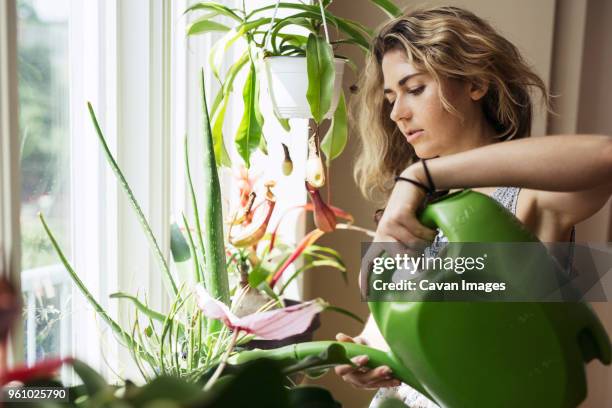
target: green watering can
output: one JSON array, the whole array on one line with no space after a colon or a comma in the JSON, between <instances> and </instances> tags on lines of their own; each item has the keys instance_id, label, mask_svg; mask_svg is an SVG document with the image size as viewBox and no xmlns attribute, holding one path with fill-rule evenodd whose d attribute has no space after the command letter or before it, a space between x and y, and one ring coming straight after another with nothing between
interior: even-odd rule
<instances>
[{"instance_id":1,"label":"green watering can","mask_svg":"<svg viewBox=\"0 0 612 408\"><path fill-rule=\"evenodd\" d=\"M555 408L575 407L586 398L585 364L596 358L606 365L611 363L610 341L601 323L588 305L581 302L401 302L369 302L369 308L390 349L389 353L357 344L322 341L296 344L273 350L253 350L237 354L232 363L241 363L255 358L268 357L293 362L317 355L335 344L344 348L347 356L369 355L369 367L388 365L395 377L408 384L444 408L538 407ZM428 204L420 216L421 223L432 228L440 228L451 242L538 242L537 238L500 204L488 196L468 189L444 196ZM508 276L522 270L534 276L540 271L529 269L530 259L515 259L512 263L499 259L493 268L498 276Z\"/></svg>"}]
</instances>

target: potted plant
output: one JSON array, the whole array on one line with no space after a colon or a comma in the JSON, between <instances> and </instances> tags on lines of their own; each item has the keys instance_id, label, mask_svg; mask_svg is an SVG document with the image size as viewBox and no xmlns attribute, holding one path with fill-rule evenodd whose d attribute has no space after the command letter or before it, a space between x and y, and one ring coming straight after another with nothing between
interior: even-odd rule
<instances>
[{"instance_id":1,"label":"potted plant","mask_svg":"<svg viewBox=\"0 0 612 408\"><path fill-rule=\"evenodd\" d=\"M191 179L187 142L185 145L185 162L194 215L194 229L183 215L184 236L176 224L172 229L171 250L174 262L191 262L194 285L177 282L128 183L110 151L91 105L89 111L105 156L133 208L148 239L159 266L172 303L169 312L153 311L144 300L126 293L115 293L110 297L130 302L137 314L130 328L121 327L104 309L83 284L65 256L41 213L41 222L53 246L73 281L98 314L113 331L120 342L127 347L144 379L148 381L162 374L171 375L196 381L209 369L228 357L226 352L253 339L259 333L247 330L239 330L205 314L200 305L194 289L205 287L212 298L219 301L233 313L241 309L240 316L247 316L250 321L257 321L260 313L268 313L277 308L282 315L284 285L275 289L280 276L298 256L307 255L312 258L295 275L322 263L344 271L342 262L332 250L313 246L314 240L301 243L295 248L278 244L275 230L266 235L274 201L271 184L265 185L266 193L261 204L255 202L255 192L249 192L250 198L233 217L231 223L238 231L232 231L226 244L221 208L221 194L211 134L202 73L201 85L204 122L204 175L206 190L201 196L196 195ZM228 270L233 270L241 277L237 286L230 285ZM317 306L313 317L328 305L319 301L304 304ZM310 319L302 331L282 333L288 337L302 333L311 324ZM260 302L247 301L249 297L264 299ZM267 257L274 252L276 260ZM278 336L268 340L280 340Z\"/></svg>"},{"instance_id":2,"label":"potted plant","mask_svg":"<svg viewBox=\"0 0 612 408\"><path fill-rule=\"evenodd\" d=\"M206 12L190 24L187 31L189 35L203 34L215 31L226 33L211 49L209 60L214 74L222 86L215 98L210 110L213 121L213 137L217 162L223 165L229 165L230 161L223 142L222 127L226 109L237 73L245 70L249 71L243 89L244 111L242 121L234 139L238 151L248 169L251 153L258 148L265 149L265 140L261 133L263 122L259 107L259 81L263 64L267 73L269 89L277 118L285 129L289 129L288 117L312 117L318 125L325 118L335 117L328 134L334 134L333 127L337 123L342 129L336 129L335 134L345 133L346 113L341 84L344 65L355 66L347 57L334 53L334 48L341 44L355 45L366 53L369 47L370 30L357 22L336 16L327 9L332 0L322 0L316 5L278 2L274 5L258 8L247 12L243 4L243 8L232 8L217 2L201 2L189 7L187 13ZM247 49L230 67L225 74L220 73L218 67L227 49L239 39L246 41ZM399 16L401 11L391 0L369 0L391 16ZM337 29L343 38L330 41L327 26ZM276 12L279 8L291 10L293 14L277 19ZM229 26L215 21L215 17L228 17L233 24ZM262 12L274 9L273 17L262 17ZM307 31L308 35L295 34L295 28Z\"/></svg>"}]
</instances>

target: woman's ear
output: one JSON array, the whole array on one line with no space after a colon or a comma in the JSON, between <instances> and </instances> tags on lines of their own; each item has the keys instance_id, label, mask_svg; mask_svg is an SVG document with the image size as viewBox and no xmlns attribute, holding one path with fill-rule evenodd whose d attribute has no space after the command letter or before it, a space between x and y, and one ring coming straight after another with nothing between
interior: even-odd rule
<instances>
[{"instance_id":1,"label":"woman's ear","mask_svg":"<svg viewBox=\"0 0 612 408\"><path fill-rule=\"evenodd\" d=\"M483 81L478 83L474 82L473 81L470 85L470 89L469 91L470 97L473 101L477 101L484 97L487 93L489 88L488 83Z\"/></svg>"}]
</instances>

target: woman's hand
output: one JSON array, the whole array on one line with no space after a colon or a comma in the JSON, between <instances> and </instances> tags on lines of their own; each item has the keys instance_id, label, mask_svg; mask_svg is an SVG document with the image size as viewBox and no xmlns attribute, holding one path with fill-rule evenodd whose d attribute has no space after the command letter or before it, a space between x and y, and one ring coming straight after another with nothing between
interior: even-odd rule
<instances>
[{"instance_id":1,"label":"woman's hand","mask_svg":"<svg viewBox=\"0 0 612 408\"><path fill-rule=\"evenodd\" d=\"M368 361L368 357L364 355L354 357L351 361L358 366L356 367L349 365L341 365L334 368L335 373L340 376L345 381L357 388L370 389L398 386L401 384L399 380L393 378L391 370L388 366L381 366L374 369L370 369L365 366ZM341 342L350 342L360 344L367 345L366 341L361 336L351 337L342 333L338 333L335 339Z\"/></svg>"},{"instance_id":2,"label":"woman's hand","mask_svg":"<svg viewBox=\"0 0 612 408\"><path fill-rule=\"evenodd\" d=\"M416 217L416 213L426 196L423 190L409 182L398 180L390 196L383 214L378 224L375 237L373 242L398 242L409 247L420 244L425 244L432 241L436 235L435 231L421 224ZM420 180L420 175L412 165L400 175L423 183L428 183Z\"/></svg>"}]
</instances>

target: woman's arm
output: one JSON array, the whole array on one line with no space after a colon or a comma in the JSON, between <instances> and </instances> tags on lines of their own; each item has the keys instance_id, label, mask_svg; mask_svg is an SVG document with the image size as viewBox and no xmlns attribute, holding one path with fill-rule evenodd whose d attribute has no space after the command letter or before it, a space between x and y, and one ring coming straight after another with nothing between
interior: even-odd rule
<instances>
[{"instance_id":1,"label":"woman's arm","mask_svg":"<svg viewBox=\"0 0 612 408\"><path fill-rule=\"evenodd\" d=\"M539 208L557 213L564 224L570 226L591 216L603 206L612 192L612 137L606 136L578 135L565 135L530 138L498 143L447 156L428 160L427 164L437 188L444 189L475 187L514 186L537 190L535 199ZM403 171L402 176L415 178L427 185L426 177L421 163L416 163Z\"/></svg>"}]
</instances>

